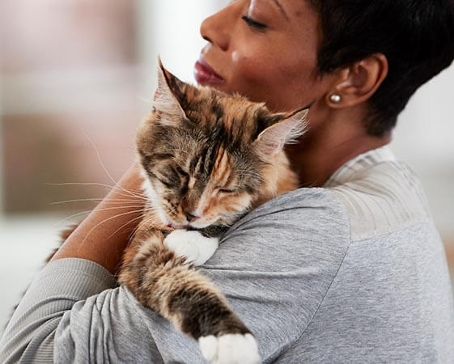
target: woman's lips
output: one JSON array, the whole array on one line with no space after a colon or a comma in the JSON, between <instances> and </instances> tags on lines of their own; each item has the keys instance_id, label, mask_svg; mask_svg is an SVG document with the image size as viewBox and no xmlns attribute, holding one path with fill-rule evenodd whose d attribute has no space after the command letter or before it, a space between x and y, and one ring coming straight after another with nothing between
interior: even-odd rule
<instances>
[{"instance_id":1,"label":"woman's lips","mask_svg":"<svg viewBox=\"0 0 454 364\"><path fill-rule=\"evenodd\" d=\"M197 83L202 85L219 84L225 80L220 76L207 64L203 58L201 58L194 64L194 76Z\"/></svg>"}]
</instances>

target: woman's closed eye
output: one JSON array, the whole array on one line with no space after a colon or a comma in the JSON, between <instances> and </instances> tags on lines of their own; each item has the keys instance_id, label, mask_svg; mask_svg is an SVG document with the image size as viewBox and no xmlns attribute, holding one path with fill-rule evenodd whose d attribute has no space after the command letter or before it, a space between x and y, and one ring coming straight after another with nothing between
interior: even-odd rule
<instances>
[{"instance_id":1,"label":"woman's closed eye","mask_svg":"<svg viewBox=\"0 0 454 364\"><path fill-rule=\"evenodd\" d=\"M243 15L242 18L242 19L248 26L257 30L259 30L263 31L267 29L267 25L259 22L247 15Z\"/></svg>"}]
</instances>

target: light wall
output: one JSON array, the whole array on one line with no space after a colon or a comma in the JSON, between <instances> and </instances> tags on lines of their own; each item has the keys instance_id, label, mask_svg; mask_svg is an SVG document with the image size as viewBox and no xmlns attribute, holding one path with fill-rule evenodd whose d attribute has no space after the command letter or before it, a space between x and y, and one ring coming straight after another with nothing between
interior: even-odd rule
<instances>
[{"instance_id":1,"label":"light wall","mask_svg":"<svg viewBox=\"0 0 454 364\"><path fill-rule=\"evenodd\" d=\"M143 74L142 81L143 92L151 97L156 85L156 62L158 55L166 67L184 81L194 82L193 73L193 67L205 42L200 35L199 31L200 25L204 18L215 12L228 2L227 0L197 0L197 6L194 5L194 1L182 0L155 1L143 0L138 0L138 16L140 53L140 60Z\"/></svg>"},{"instance_id":2,"label":"light wall","mask_svg":"<svg viewBox=\"0 0 454 364\"><path fill-rule=\"evenodd\" d=\"M112 135L133 140L134 122L146 113L156 84L156 61L158 54L169 69L184 80L193 81L192 68L204 43L199 34L201 20L228 0L164 0L136 0L137 65L93 70L80 70L72 74L77 86L73 93L72 104L66 97L64 103L56 103L55 98L42 95L48 103L43 102L27 109L27 104L19 105L24 113L32 113L36 108L79 110L86 111L98 107L114 109L114 113L119 113L130 107L141 109L126 116L132 125L129 132L124 133L102 118L98 122L108 125ZM454 80L454 66L420 89L400 118L392 146L398 156L412 166L420 176L426 189L435 219L449 248L454 246L454 145L452 141L454 133L454 122L451 109ZM43 217L35 215L3 218L0 198L0 246L4 253L0 255L0 291L5 293L0 306L0 334L7 316L51 247L55 246L62 216ZM51 91L51 96L69 92L71 79L59 74L50 74L48 79L37 75L40 81L40 91ZM110 169L115 169L118 158L107 164ZM0 189L2 186L2 169L0 163ZM0 101L2 97L1 91L2 81L0 76ZM0 133L0 147L2 147L2 137ZM92 148L87 142L86 150ZM140 99L140 103L130 100ZM91 153L92 160L97 156ZM110 144L117 142L114 138ZM0 117L2 106L0 102ZM125 147L128 153L132 151Z\"/></svg>"},{"instance_id":3,"label":"light wall","mask_svg":"<svg viewBox=\"0 0 454 364\"><path fill-rule=\"evenodd\" d=\"M454 145L453 141L454 131L454 119L452 109L453 98L451 89L454 84L454 66L451 66L420 89L414 96L407 107L401 115L395 133L392 147L398 157L408 163L420 177L425 188L434 218L447 244L454 248Z\"/></svg>"}]
</instances>

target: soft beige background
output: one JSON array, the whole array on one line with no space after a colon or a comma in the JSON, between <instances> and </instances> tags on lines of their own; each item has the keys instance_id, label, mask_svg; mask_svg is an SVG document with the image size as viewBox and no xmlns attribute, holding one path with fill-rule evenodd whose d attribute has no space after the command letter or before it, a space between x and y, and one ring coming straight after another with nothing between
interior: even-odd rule
<instances>
[{"instance_id":1,"label":"soft beige background","mask_svg":"<svg viewBox=\"0 0 454 364\"><path fill-rule=\"evenodd\" d=\"M107 0L40 0L1 0L0 5L0 144L2 151L0 167L0 279L0 334L11 310L49 252L58 243L58 231L70 222L82 217L118 178L133 159L133 142L136 125L147 111L155 85L156 58L159 53L168 68L185 80L192 81L192 68L204 43L198 33L200 21L227 0L118 0L114 2ZM454 145L454 122L451 110L454 66L417 92L401 117L392 146L398 156L410 164L420 176L426 189L435 220L443 236L449 256L454 261Z\"/></svg>"}]
</instances>

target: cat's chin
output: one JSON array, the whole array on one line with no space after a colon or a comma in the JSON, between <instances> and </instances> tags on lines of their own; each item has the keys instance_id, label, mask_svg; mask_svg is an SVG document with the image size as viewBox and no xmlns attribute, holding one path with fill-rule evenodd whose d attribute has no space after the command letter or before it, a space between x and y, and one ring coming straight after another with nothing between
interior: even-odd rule
<instances>
[{"instance_id":1,"label":"cat's chin","mask_svg":"<svg viewBox=\"0 0 454 364\"><path fill-rule=\"evenodd\" d=\"M166 227L173 229L186 229L190 228L189 224L181 224L173 222L171 222L167 221L165 224Z\"/></svg>"},{"instance_id":2,"label":"cat's chin","mask_svg":"<svg viewBox=\"0 0 454 364\"><path fill-rule=\"evenodd\" d=\"M176 229L197 230L201 230L213 225L218 221L213 221L205 222L185 223L178 223L173 221L167 220L165 224L166 228Z\"/></svg>"}]
</instances>

